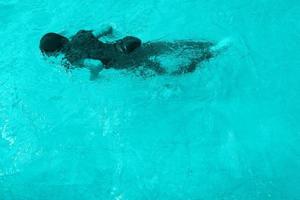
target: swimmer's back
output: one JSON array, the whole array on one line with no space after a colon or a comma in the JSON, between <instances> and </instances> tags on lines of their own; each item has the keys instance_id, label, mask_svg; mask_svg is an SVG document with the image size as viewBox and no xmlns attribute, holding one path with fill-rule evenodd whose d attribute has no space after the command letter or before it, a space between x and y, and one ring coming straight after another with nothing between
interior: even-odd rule
<instances>
[{"instance_id":1,"label":"swimmer's back","mask_svg":"<svg viewBox=\"0 0 300 200\"><path fill-rule=\"evenodd\" d=\"M89 58L93 55L95 51L98 51L103 48L104 44L97 39L92 33L91 31L80 30L80 31L75 34L71 39L69 43L66 46L63 51L67 60L72 64L75 63L80 60Z\"/></svg>"},{"instance_id":2,"label":"swimmer's back","mask_svg":"<svg viewBox=\"0 0 300 200\"><path fill-rule=\"evenodd\" d=\"M97 37L93 35L92 31L81 30L73 36L68 44L64 49L65 58L72 64L74 64L78 61L85 59L95 59L100 60L103 64L107 66L112 66L120 58L129 54L141 46L141 40L137 38L132 36L128 36L113 43L104 43L100 41Z\"/></svg>"}]
</instances>

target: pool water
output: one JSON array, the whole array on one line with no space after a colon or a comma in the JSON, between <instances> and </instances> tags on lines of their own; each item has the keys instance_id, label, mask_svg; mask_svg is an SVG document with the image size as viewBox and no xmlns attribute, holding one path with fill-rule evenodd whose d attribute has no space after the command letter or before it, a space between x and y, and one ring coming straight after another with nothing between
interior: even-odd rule
<instances>
[{"instance_id":1,"label":"pool water","mask_svg":"<svg viewBox=\"0 0 300 200\"><path fill-rule=\"evenodd\" d=\"M99 200L111 200L170 199L174 200L225 199L251 200L256 199L300 199L300 103L300 3L296 0L234 0L230 1L178 0L134 0L102 1L56 0L0 0L0 187L0 200ZM143 78L124 71L104 70L97 81L90 81L88 70L81 69L66 73L62 67L44 60L38 49L40 37L47 32L62 32L69 37L81 29L100 29L108 25L114 25L118 37L133 35L145 41L185 39L219 41L229 38L231 42L229 48L217 57L199 66L196 72L178 77L163 76Z\"/></svg>"}]
</instances>

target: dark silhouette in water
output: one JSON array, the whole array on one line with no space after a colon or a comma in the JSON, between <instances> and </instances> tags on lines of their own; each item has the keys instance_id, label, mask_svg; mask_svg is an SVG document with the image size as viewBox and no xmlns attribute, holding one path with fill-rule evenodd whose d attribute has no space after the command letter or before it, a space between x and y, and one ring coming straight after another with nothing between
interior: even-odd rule
<instances>
[{"instance_id":1,"label":"dark silhouette in water","mask_svg":"<svg viewBox=\"0 0 300 200\"><path fill-rule=\"evenodd\" d=\"M96 78L98 74L103 68L107 69L111 68L116 69L123 69L134 70L142 65L145 68L153 70L157 74L166 74L168 73L155 58L160 55L188 49L196 54L189 58L187 64L180 66L174 71L168 74L176 75L193 72L198 64L208 60L216 55L212 50L213 43L209 42L190 41L186 40L171 42L164 42L160 41L156 42L147 42L142 44L142 41L138 38L132 36L128 36L124 38L111 43L105 43L98 40L102 37L112 34L112 27L98 35L94 35L91 31L81 30L69 39L56 33L48 33L43 36L40 41L40 49L43 54L47 56L55 56L60 53L64 54L64 58L69 62L64 66L68 68L77 67L86 67L91 70L92 78ZM98 66L91 67L84 61L91 60L91 59L101 61Z\"/></svg>"}]
</instances>

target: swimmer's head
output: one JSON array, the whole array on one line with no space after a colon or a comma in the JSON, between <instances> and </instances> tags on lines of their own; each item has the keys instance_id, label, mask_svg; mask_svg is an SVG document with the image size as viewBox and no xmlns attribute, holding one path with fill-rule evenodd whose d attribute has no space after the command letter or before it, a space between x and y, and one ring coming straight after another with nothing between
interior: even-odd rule
<instances>
[{"instance_id":1,"label":"swimmer's head","mask_svg":"<svg viewBox=\"0 0 300 200\"><path fill-rule=\"evenodd\" d=\"M65 46L69 41L67 38L61 35L54 33L47 33L41 38L40 43L40 49L42 53L48 56L54 55L60 52Z\"/></svg>"}]
</instances>

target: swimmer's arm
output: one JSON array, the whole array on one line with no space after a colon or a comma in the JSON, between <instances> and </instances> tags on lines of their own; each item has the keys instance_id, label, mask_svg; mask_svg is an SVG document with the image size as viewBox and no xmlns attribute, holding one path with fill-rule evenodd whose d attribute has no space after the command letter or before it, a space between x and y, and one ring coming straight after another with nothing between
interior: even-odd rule
<instances>
[{"instance_id":1,"label":"swimmer's arm","mask_svg":"<svg viewBox=\"0 0 300 200\"><path fill-rule=\"evenodd\" d=\"M82 63L84 67L88 69L90 72L90 80L94 80L98 78L99 72L104 68L102 62L98 60L92 59L84 59Z\"/></svg>"},{"instance_id":2,"label":"swimmer's arm","mask_svg":"<svg viewBox=\"0 0 300 200\"><path fill-rule=\"evenodd\" d=\"M100 31L102 32L97 32L96 30L95 35L97 39L98 37L98 39L102 37L112 35L113 33L113 27L111 26L106 27L104 30Z\"/></svg>"}]
</instances>

